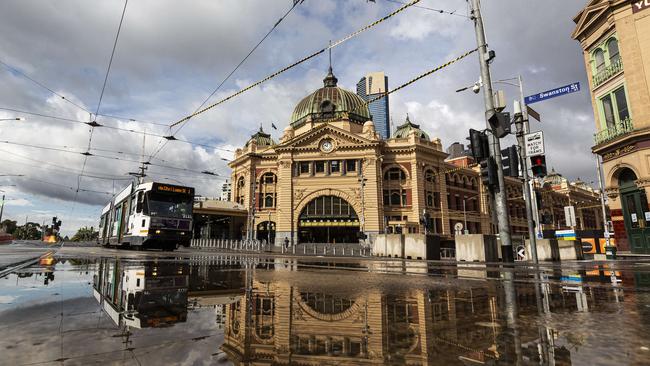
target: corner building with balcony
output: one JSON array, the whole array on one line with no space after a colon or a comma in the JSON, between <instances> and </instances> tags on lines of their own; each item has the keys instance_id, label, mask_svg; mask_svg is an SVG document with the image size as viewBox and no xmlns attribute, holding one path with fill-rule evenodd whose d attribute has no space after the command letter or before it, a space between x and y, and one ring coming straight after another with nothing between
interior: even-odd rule
<instances>
[{"instance_id":1,"label":"corner building with balcony","mask_svg":"<svg viewBox=\"0 0 650 366\"><path fill-rule=\"evenodd\" d=\"M616 240L619 250L637 253L650 253L650 209L647 198L650 185L650 5L647 1L603 0L592 0L574 19L576 27L572 36L582 46L588 76L596 125L596 131L592 151L602 157L605 191L608 197Z\"/></svg>"}]
</instances>

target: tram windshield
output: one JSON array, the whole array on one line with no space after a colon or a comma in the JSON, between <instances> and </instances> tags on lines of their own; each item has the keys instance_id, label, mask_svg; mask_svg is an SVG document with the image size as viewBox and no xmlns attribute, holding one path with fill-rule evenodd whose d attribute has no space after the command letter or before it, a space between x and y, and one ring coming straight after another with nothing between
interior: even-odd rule
<instances>
[{"instance_id":1,"label":"tram windshield","mask_svg":"<svg viewBox=\"0 0 650 366\"><path fill-rule=\"evenodd\" d=\"M148 192L146 202L146 213L153 217L164 217L190 219L192 218L193 198L187 195L177 195L152 192Z\"/></svg>"}]
</instances>

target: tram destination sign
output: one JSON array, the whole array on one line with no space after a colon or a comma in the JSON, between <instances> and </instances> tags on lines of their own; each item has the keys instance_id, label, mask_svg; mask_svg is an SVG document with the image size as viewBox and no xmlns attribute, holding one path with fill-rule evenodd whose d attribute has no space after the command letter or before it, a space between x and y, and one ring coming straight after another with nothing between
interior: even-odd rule
<instances>
[{"instance_id":1,"label":"tram destination sign","mask_svg":"<svg viewBox=\"0 0 650 366\"><path fill-rule=\"evenodd\" d=\"M192 195L194 194L194 189L191 187L186 187L170 185L157 183L154 183L152 190L159 192L172 193Z\"/></svg>"},{"instance_id":2,"label":"tram destination sign","mask_svg":"<svg viewBox=\"0 0 650 366\"><path fill-rule=\"evenodd\" d=\"M534 103L564 95L580 91L580 82L576 82L571 84L550 90L531 95L525 98L525 104L529 105Z\"/></svg>"}]
</instances>

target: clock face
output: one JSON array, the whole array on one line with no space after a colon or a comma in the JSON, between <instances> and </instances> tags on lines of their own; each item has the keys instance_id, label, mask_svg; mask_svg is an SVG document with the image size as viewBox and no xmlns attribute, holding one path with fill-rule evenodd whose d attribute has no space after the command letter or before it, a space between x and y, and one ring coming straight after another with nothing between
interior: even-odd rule
<instances>
[{"instance_id":1,"label":"clock face","mask_svg":"<svg viewBox=\"0 0 650 366\"><path fill-rule=\"evenodd\" d=\"M331 152L333 149L333 144L331 140L325 140L321 142L321 150L325 152Z\"/></svg>"}]
</instances>

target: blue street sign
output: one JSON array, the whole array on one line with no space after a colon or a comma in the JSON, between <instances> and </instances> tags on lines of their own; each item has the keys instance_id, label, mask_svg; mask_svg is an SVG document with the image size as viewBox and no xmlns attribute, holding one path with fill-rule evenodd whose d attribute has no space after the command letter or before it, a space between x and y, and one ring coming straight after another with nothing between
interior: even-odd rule
<instances>
[{"instance_id":1,"label":"blue street sign","mask_svg":"<svg viewBox=\"0 0 650 366\"><path fill-rule=\"evenodd\" d=\"M543 92L529 96L525 98L525 104L531 104L542 101L548 99L564 95L580 91L580 82L576 82L569 85L554 89Z\"/></svg>"}]
</instances>

